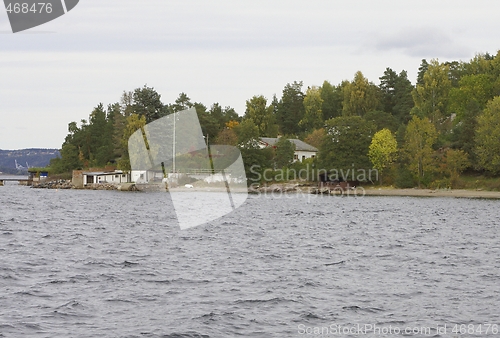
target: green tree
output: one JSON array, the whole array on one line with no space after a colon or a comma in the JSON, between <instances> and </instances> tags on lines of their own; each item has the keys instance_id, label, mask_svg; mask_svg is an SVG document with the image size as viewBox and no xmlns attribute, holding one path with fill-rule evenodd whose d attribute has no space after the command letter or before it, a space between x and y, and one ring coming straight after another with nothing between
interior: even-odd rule
<instances>
[{"instance_id":1,"label":"green tree","mask_svg":"<svg viewBox=\"0 0 500 338\"><path fill-rule=\"evenodd\" d=\"M368 111L375 110L379 107L380 103L379 96L379 91L377 87L366 79L360 71L356 72L356 73L353 81L345 85L343 91L344 95L343 106L343 116L364 116Z\"/></svg>"},{"instance_id":2,"label":"green tree","mask_svg":"<svg viewBox=\"0 0 500 338\"><path fill-rule=\"evenodd\" d=\"M124 131L121 142L123 146L126 150L121 158L118 163L118 168L125 171L131 171L130 157L136 154L129 154L128 147L128 142L131 135L135 132L140 129L144 130L146 123L146 116L133 113L126 118L126 128L125 126ZM145 143L147 148L148 147L146 138L144 138Z\"/></svg>"},{"instance_id":3,"label":"green tree","mask_svg":"<svg viewBox=\"0 0 500 338\"><path fill-rule=\"evenodd\" d=\"M383 95L382 100L383 107L385 112L391 113L395 104L395 93L396 81L398 76L397 73L390 68L385 68L384 75L379 78L380 82L379 86L381 90Z\"/></svg>"},{"instance_id":4,"label":"green tree","mask_svg":"<svg viewBox=\"0 0 500 338\"><path fill-rule=\"evenodd\" d=\"M182 92L181 92L175 102L171 107L174 112L179 112L190 108L193 107L193 103L191 103L191 100L186 93Z\"/></svg>"},{"instance_id":5,"label":"green tree","mask_svg":"<svg viewBox=\"0 0 500 338\"><path fill-rule=\"evenodd\" d=\"M122 95L120 99L120 109L123 116L126 117L130 116L134 111L134 98L133 100L134 93L130 91L123 91Z\"/></svg>"},{"instance_id":6,"label":"green tree","mask_svg":"<svg viewBox=\"0 0 500 338\"><path fill-rule=\"evenodd\" d=\"M257 149L259 140L260 139L258 127L255 124L252 119L245 119L238 125L234 129L237 135L238 139L238 145L241 149L245 148L252 149Z\"/></svg>"},{"instance_id":7,"label":"green tree","mask_svg":"<svg viewBox=\"0 0 500 338\"><path fill-rule=\"evenodd\" d=\"M476 131L476 139L475 137L476 146L475 150L478 162L479 169L483 169L488 171L493 174L500 174L500 96L498 96L487 103L487 105L483 112L478 118L478 123Z\"/></svg>"},{"instance_id":8,"label":"green tree","mask_svg":"<svg viewBox=\"0 0 500 338\"><path fill-rule=\"evenodd\" d=\"M133 112L137 114L145 116L147 124L148 123L167 115L167 111L165 106L161 101L161 95L156 92L153 87L147 87L145 84L144 87L135 89L133 93Z\"/></svg>"},{"instance_id":9,"label":"green tree","mask_svg":"<svg viewBox=\"0 0 500 338\"><path fill-rule=\"evenodd\" d=\"M336 117L342 116L343 91L343 85L335 86L331 85L328 81L324 81L320 91L321 97L323 101L322 105L323 121Z\"/></svg>"},{"instance_id":10,"label":"green tree","mask_svg":"<svg viewBox=\"0 0 500 338\"><path fill-rule=\"evenodd\" d=\"M493 97L493 86L490 76L483 74L476 75L465 75L460 80L457 88L450 89L449 108L450 111L457 114L457 122L462 120L467 109L472 105L477 105L481 111L486 107L486 103Z\"/></svg>"},{"instance_id":11,"label":"green tree","mask_svg":"<svg viewBox=\"0 0 500 338\"><path fill-rule=\"evenodd\" d=\"M468 154L462 150L448 149L445 154L445 171L449 174L452 187L455 185L460 175L466 168L470 166L470 163L468 158Z\"/></svg>"},{"instance_id":12,"label":"green tree","mask_svg":"<svg viewBox=\"0 0 500 338\"><path fill-rule=\"evenodd\" d=\"M392 111L393 116L397 118L400 123L407 123L411 119L410 110L414 107L414 103L412 95L414 88L407 76L407 72L403 69L398 76L395 82L394 95L394 105Z\"/></svg>"},{"instance_id":13,"label":"green tree","mask_svg":"<svg viewBox=\"0 0 500 338\"><path fill-rule=\"evenodd\" d=\"M223 107L218 103L213 103L208 112L211 117L217 121L220 130L224 129L227 123L231 121L236 121L240 122L241 119L233 108L229 106Z\"/></svg>"},{"instance_id":14,"label":"green tree","mask_svg":"<svg viewBox=\"0 0 500 338\"><path fill-rule=\"evenodd\" d=\"M303 101L304 107L305 112L303 118L299 122L299 126L301 126L304 131L308 132L318 128L322 127L324 123L323 121L322 110L323 100L321 96L321 89L314 86L307 89L306 94Z\"/></svg>"},{"instance_id":15,"label":"green tree","mask_svg":"<svg viewBox=\"0 0 500 338\"><path fill-rule=\"evenodd\" d=\"M278 105L277 114L277 121L282 134L289 135L296 135L300 133L301 129L298 122L303 118L305 111L303 103L304 95L301 89L303 85L303 81L297 82L295 80L292 84L288 84L284 87L281 100Z\"/></svg>"},{"instance_id":16,"label":"green tree","mask_svg":"<svg viewBox=\"0 0 500 338\"><path fill-rule=\"evenodd\" d=\"M430 119L432 123L436 126L447 113L448 96L451 88L451 82L448 76L449 68L446 64L441 64L434 58L430 63L425 73L424 72L422 83L417 85L413 93L413 97L415 105L413 112L421 117L425 117Z\"/></svg>"},{"instance_id":17,"label":"green tree","mask_svg":"<svg viewBox=\"0 0 500 338\"><path fill-rule=\"evenodd\" d=\"M416 176L419 187L423 178L433 171L433 160L432 156L433 152L433 146L437 139L437 133L433 124L426 118L420 118L416 116L413 116L406 129L405 138L405 150L409 164L410 171Z\"/></svg>"},{"instance_id":18,"label":"green tree","mask_svg":"<svg viewBox=\"0 0 500 338\"><path fill-rule=\"evenodd\" d=\"M271 137L275 137L278 131L277 127L273 113L273 105L267 105L267 100L264 96L260 95L261 96L254 96L249 100L246 101L246 110L245 114L244 119L251 119L259 129L259 135L264 136Z\"/></svg>"},{"instance_id":19,"label":"green tree","mask_svg":"<svg viewBox=\"0 0 500 338\"><path fill-rule=\"evenodd\" d=\"M375 126L370 122L358 116L348 116L346 117L339 117L326 121L326 135L325 140L320 148L318 156L320 167L323 169L332 169L348 171L353 169L358 170L362 169L366 170L371 168L370 160L367 156L372 137L375 132Z\"/></svg>"},{"instance_id":20,"label":"green tree","mask_svg":"<svg viewBox=\"0 0 500 338\"><path fill-rule=\"evenodd\" d=\"M378 170L380 179L382 184L382 174L387 167L393 163L396 157L398 151L397 142L391 131L388 129L383 129L374 134L369 149L368 156L374 168Z\"/></svg>"},{"instance_id":21,"label":"green tree","mask_svg":"<svg viewBox=\"0 0 500 338\"><path fill-rule=\"evenodd\" d=\"M371 111L366 113L364 117L365 120L370 121L377 127L377 131L381 130L385 128L389 129L391 132L395 132L399 126L398 120L392 115L386 112L380 111Z\"/></svg>"},{"instance_id":22,"label":"green tree","mask_svg":"<svg viewBox=\"0 0 500 338\"><path fill-rule=\"evenodd\" d=\"M382 100L385 112L390 113L397 119L399 123L407 123L410 118L410 112L414 105L412 95L412 91L414 88L407 77L407 72L403 70L399 75L390 68L387 68L382 77L380 77L380 87L383 99Z\"/></svg>"},{"instance_id":23,"label":"green tree","mask_svg":"<svg viewBox=\"0 0 500 338\"><path fill-rule=\"evenodd\" d=\"M100 167L104 166L113 159L114 151L114 145L112 141L113 127L112 121L108 121L108 115L105 111L102 103L93 109L89 117L89 123L86 129L88 140L89 156L88 158L90 166ZM112 110L112 107L108 108ZM110 117L112 114L110 111Z\"/></svg>"},{"instance_id":24,"label":"green tree","mask_svg":"<svg viewBox=\"0 0 500 338\"><path fill-rule=\"evenodd\" d=\"M293 162L295 149L295 145L287 139L281 136L276 144L275 157L274 159L276 168L282 168L288 166Z\"/></svg>"},{"instance_id":25,"label":"green tree","mask_svg":"<svg viewBox=\"0 0 500 338\"><path fill-rule=\"evenodd\" d=\"M429 64L426 59L422 59L420 67L418 68L417 81L417 85L423 85L424 83L424 75L429 67Z\"/></svg>"}]
</instances>

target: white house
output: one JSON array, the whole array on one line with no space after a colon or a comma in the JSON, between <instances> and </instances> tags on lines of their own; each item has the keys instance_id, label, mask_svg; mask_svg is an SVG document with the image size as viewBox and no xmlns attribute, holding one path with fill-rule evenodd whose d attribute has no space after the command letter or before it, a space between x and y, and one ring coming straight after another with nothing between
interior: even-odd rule
<instances>
[{"instance_id":1,"label":"white house","mask_svg":"<svg viewBox=\"0 0 500 338\"><path fill-rule=\"evenodd\" d=\"M131 182L130 178L130 174L127 174L119 170L108 172L101 171L103 172L85 172L87 171L82 172L83 180L83 185L104 183L115 184L127 183Z\"/></svg>"},{"instance_id":2,"label":"white house","mask_svg":"<svg viewBox=\"0 0 500 338\"><path fill-rule=\"evenodd\" d=\"M295 145L294 161L298 161L302 162L303 160L311 158L315 158L318 151L318 149L298 139L287 139ZM276 144L280 138L261 138L259 145L262 148L271 147L276 148Z\"/></svg>"}]
</instances>

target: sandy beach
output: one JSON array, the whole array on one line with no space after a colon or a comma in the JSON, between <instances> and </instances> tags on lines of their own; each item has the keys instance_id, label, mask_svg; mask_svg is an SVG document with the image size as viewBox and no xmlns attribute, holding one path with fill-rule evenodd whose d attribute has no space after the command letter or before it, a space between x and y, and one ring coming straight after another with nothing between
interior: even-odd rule
<instances>
[{"instance_id":1,"label":"sandy beach","mask_svg":"<svg viewBox=\"0 0 500 338\"><path fill-rule=\"evenodd\" d=\"M494 191L470 190L465 190L459 189L453 190L442 189L438 190L424 189L405 189L383 188L365 188L365 195L370 196L402 196L425 197L443 197L466 198L475 198L496 199L500 199L500 192Z\"/></svg>"}]
</instances>

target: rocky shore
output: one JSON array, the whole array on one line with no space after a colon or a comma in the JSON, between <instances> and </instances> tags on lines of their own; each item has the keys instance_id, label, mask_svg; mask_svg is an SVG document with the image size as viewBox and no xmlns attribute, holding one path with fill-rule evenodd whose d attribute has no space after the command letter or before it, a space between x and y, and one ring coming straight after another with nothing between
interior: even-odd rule
<instances>
[{"instance_id":1,"label":"rocky shore","mask_svg":"<svg viewBox=\"0 0 500 338\"><path fill-rule=\"evenodd\" d=\"M59 180L47 181L37 182L33 182L32 188L39 189L73 189L96 190L108 190L131 191L137 191L135 184L129 183L118 185L111 184L107 183L95 184L88 185L81 188L76 187L73 185L71 180L64 180Z\"/></svg>"},{"instance_id":2,"label":"rocky shore","mask_svg":"<svg viewBox=\"0 0 500 338\"><path fill-rule=\"evenodd\" d=\"M32 188L43 189L72 189L74 188L71 182L71 180L65 180L61 179L59 180L49 181L33 182L32 184Z\"/></svg>"}]
</instances>

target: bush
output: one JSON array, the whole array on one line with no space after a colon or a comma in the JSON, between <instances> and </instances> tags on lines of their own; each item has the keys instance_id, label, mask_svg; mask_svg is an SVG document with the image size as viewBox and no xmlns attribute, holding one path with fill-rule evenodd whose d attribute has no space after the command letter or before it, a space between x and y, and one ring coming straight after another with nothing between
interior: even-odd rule
<instances>
[{"instance_id":1,"label":"bush","mask_svg":"<svg viewBox=\"0 0 500 338\"><path fill-rule=\"evenodd\" d=\"M412 188L416 186L417 185L413 175L408 169L401 167L396 171L395 179L394 183L397 188Z\"/></svg>"}]
</instances>

